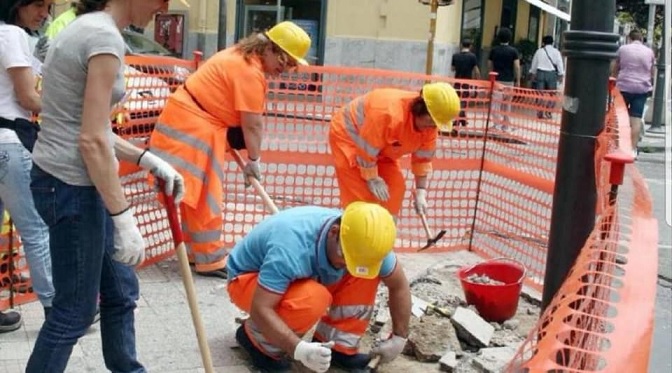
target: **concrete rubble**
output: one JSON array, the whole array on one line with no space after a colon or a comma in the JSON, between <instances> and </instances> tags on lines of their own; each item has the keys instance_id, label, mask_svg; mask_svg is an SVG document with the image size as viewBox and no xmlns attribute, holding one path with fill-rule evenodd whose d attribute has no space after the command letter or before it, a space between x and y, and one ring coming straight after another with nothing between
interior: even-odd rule
<instances>
[{"instance_id":1,"label":"concrete rubble","mask_svg":"<svg viewBox=\"0 0 672 373\"><path fill-rule=\"evenodd\" d=\"M409 339L402 357L389 364L380 367L377 372L436 371L466 373L472 372L487 373L500 372L511 361L529 333L536 325L539 315L539 303L527 294L521 295L517 312L514 317L502 323L490 322L482 318L474 307L466 304L462 288L457 273L460 268L480 262L481 259L471 254L456 253L456 258L436 265L411 281L411 289L414 300L414 315L411 320ZM381 320L389 320L386 289L382 287L380 292L376 311L378 322L373 324L381 325ZM477 275L470 279L474 282L496 284L496 279ZM424 311L418 315L418 308Z\"/></svg>"}]
</instances>

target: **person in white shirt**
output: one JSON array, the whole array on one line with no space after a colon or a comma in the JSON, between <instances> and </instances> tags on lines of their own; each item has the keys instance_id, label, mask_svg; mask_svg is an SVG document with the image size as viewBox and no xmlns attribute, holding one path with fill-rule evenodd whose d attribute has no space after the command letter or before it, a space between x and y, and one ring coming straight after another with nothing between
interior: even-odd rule
<instances>
[{"instance_id":1,"label":"person in white shirt","mask_svg":"<svg viewBox=\"0 0 672 373\"><path fill-rule=\"evenodd\" d=\"M25 30L37 30L46 18L53 0L3 0L0 4L0 199L9 213L21 237L32 283L33 289L44 308L45 316L49 313L55 293L52 278L48 228L36 210L30 190L30 172L32 167L31 152L37 137L39 126L31 121L33 113L40 113L42 105L41 99L36 89L36 77L39 73L40 63L34 57L29 45L28 36ZM0 332L13 331L21 326L21 317L16 312L0 313Z\"/></svg>"},{"instance_id":2,"label":"person in white shirt","mask_svg":"<svg viewBox=\"0 0 672 373\"><path fill-rule=\"evenodd\" d=\"M533 87L538 90L544 90L557 91L558 85L562 83L565 71L562 56L559 50L553 46L553 37L549 35L543 37L542 42L542 47L536 51L533 57L529 72L533 81ZM546 117L550 119L552 116L550 111L543 111L539 110L537 114L538 118ZM543 105L547 108L553 108L553 101L548 101Z\"/></svg>"}]
</instances>

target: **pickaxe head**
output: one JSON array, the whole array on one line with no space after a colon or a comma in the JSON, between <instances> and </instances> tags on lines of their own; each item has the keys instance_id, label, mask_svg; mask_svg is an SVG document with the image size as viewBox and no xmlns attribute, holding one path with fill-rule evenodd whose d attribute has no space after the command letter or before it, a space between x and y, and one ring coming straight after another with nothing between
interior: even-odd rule
<instances>
[{"instance_id":1,"label":"pickaxe head","mask_svg":"<svg viewBox=\"0 0 672 373\"><path fill-rule=\"evenodd\" d=\"M441 230L434 238L428 239L426 245L419 249L418 251L422 251L427 249L435 245L447 232L446 230Z\"/></svg>"}]
</instances>

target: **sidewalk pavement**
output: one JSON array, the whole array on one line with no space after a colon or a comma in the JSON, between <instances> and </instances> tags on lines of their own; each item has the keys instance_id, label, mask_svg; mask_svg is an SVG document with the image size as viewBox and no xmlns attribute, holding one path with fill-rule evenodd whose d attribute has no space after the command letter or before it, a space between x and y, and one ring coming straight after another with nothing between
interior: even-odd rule
<instances>
[{"instance_id":1,"label":"sidewalk pavement","mask_svg":"<svg viewBox=\"0 0 672 373\"><path fill-rule=\"evenodd\" d=\"M651 126L645 124L645 130L642 134L642 138L638 146L640 151L644 153L658 153L667 151L669 152L671 148L666 148L666 132L667 128L663 126L662 131L657 131L653 132L649 131Z\"/></svg>"},{"instance_id":2,"label":"sidewalk pavement","mask_svg":"<svg viewBox=\"0 0 672 373\"><path fill-rule=\"evenodd\" d=\"M177 261L174 257L138 271L141 293L136 316L137 347L139 359L149 372L176 373L200 373L204 370ZM194 276L194 280L200 309L216 373L246 373L255 371L247 362L247 356L238 346L234 336L237 326L234 319L243 314L229 301L224 280ZM0 373L23 373L43 320L43 310L38 301L17 307L24 317L24 325L17 331L0 334ZM66 373L105 372L99 333L100 325L95 323L89 331L75 346ZM445 262L451 254L454 259L456 253L418 253L414 254L398 254L409 280L424 275L430 268Z\"/></svg>"}]
</instances>

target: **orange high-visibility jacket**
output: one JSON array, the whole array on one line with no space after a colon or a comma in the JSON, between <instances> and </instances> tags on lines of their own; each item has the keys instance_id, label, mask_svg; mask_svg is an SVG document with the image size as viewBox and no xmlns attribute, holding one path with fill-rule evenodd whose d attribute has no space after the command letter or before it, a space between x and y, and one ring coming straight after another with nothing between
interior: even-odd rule
<instances>
[{"instance_id":1,"label":"orange high-visibility jacket","mask_svg":"<svg viewBox=\"0 0 672 373\"><path fill-rule=\"evenodd\" d=\"M432 159L434 155L438 131L418 130L414 128L413 116L410 110L412 101L419 96L418 92L396 89L385 88L373 90L351 101L337 112L331 122L331 130L335 145L347 155L348 165L335 165L339 167L359 167L363 178L368 179L377 175L377 161L385 158L396 161L405 155L411 154L412 171L415 176L425 176L432 172Z\"/></svg>"},{"instance_id":2,"label":"orange high-visibility jacket","mask_svg":"<svg viewBox=\"0 0 672 373\"><path fill-rule=\"evenodd\" d=\"M241 111L260 114L264 113L267 84L260 59L252 56L248 61L238 52L235 46L219 52L209 59L186 80L185 87L180 87L168 100L158 120L150 139L150 150L170 163L181 173L185 180L186 193L183 201L188 206L203 212L204 217L210 218L221 214L221 206L223 199L224 164L227 147L226 128L241 126Z\"/></svg>"}]
</instances>

